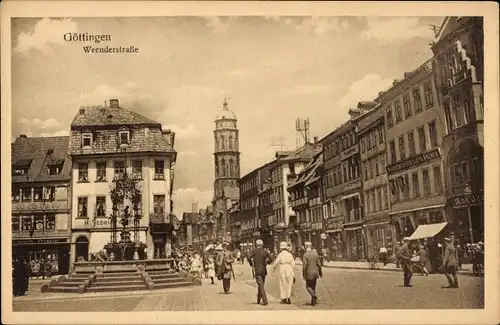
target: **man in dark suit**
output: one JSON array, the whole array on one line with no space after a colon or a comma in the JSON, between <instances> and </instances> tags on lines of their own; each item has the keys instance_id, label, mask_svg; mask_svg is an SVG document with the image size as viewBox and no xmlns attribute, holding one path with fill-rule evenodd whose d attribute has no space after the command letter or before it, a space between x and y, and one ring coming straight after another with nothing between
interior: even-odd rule
<instances>
[{"instance_id":1,"label":"man in dark suit","mask_svg":"<svg viewBox=\"0 0 500 325\"><path fill-rule=\"evenodd\" d=\"M257 304L260 304L262 299L262 305L267 305L268 303L267 297L265 289L265 280L267 273L267 265L272 262L272 258L269 252L263 249L263 241L259 239L256 242L256 249L252 252L248 261L250 266L254 268L254 274L257 284L258 288L257 297Z\"/></svg>"},{"instance_id":2,"label":"man in dark suit","mask_svg":"<svg viewBox=\"0 0 500 325\"><path fill-rule=\"evenodd\" d=\"M306 283L306 289L311 296L311 305L315 306L318 300L315 289L318 278L322 277L322 269L320 259L316 251L312 249L312 244L309 242L305 242L305 249L306 251L303 256L303 277Z\"/></svg>"},{"instance_id":3,"label":"man in dark suit","mask_svg":"<svg viewBox=\"0 0 500 325\"><path fill-rule=\"evenodd\" d=\"M410 284L413 273L412 271L411 260L412 255L411 251L409 247L409 239L410 238L406 237L403 240L403 244L400 249L399 252L399 258L404 274L404 287L412 287L412 285Z\"/></svg>"},{"instance_id":4,"label":"man in dark suit","mask_svg":"<svg viewBox=\"0 0 500 325\"><path fill-rule=\"evenodd\" d=\"M450 238L445 238L445 242L446 246L443 261L443 271L447 279L449 284L446 288L458 288L457 270L458 262L458 253Z\"/></svg>"}]
</instances>

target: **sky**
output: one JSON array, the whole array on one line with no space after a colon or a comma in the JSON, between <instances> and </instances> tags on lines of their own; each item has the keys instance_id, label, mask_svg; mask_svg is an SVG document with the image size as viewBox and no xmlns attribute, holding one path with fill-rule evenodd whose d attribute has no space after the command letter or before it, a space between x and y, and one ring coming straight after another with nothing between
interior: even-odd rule
<instances>
[{"instance_id":1,"label":"sky","mask_svg":"<svg viewBox=\"0 0 500 325\"><path fill-rule=\"evenodd\" d=\"M240 16L222 17L205 17L89 18L17 18L12 20L12 139L22 134L34 136L68 135L71 121L81 105L102 105L111 98L118 98L121 106L162 123L163 128L176 132L175 148L178 152L174 190L174 213L179 216L191 209L191 203L195 201L200 209L210 204L213 194L213 139L214 119L227 94L229 108L237 115L240 132L241 169L242 176L272 159L271 138L285 137L285 149L296 149L295 118L310 118L310 136L323 137L348 119L347 111L361 100L372 100L406 72L414 69L432 56L428 43L434 38L429 24L440 25L445 17L382 17ZM86 45L136 47L140 52L132 54L87 54L82 50ZM100 44L64 41L64 33L111 34L111 41Z\"/></svg>"}]
</instances>

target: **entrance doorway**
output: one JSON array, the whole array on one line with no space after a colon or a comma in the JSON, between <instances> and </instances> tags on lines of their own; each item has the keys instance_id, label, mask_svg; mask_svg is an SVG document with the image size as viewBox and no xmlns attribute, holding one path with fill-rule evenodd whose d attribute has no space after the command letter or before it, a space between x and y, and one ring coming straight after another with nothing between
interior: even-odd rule
<instances>
[{"instance_id":1,"label":"entrance doorway","mask_svg":"<svg viewBox=\"0 0 500 325\"><path fill-rule=\"evenodd\" d=\"M89 250L89 243L88 238L84 236L81 236L77 238L76 243L76 247L75 252L76 250L75 259L75 263L81 257L86 261L88 260Z\"/></svg>"}]
</instances>

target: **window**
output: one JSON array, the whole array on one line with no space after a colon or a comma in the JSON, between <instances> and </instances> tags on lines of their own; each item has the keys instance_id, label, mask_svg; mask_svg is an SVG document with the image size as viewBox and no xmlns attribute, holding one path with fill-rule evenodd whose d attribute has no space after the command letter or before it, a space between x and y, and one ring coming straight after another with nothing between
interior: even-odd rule
<instances>
[{"instance_id":1,"label":"window","mask_svg":"<svg viewBox=\"0 0 500 325\"><path fill-rule=\"evenodd\" d=\"M455 185L462 184L463 180L462 175L462 171L460 166L458 163L454 163L456 164L453 164L453 177Z\"/></svg>"},{"instance_id":2,"label":"window","mask_svg":"<svg viewBox=\"0 0 500 325\"><path fill-rule=\"evenodd\" d=\"M433 169L434 178L435 186L435 193L440 194L442 191L442 178L441 173L440 166L435 166Z\"/></svg>"},{"instance_id":3,"label":"window","mask_svg":"<svg viewBox=\"0 0 500 325\"><path fill-rule=\"evenodd\" d=\"M424 86L425 98L426 108L428 108L431 106L433 106L433 97L432 84L429 80Z\"/></svg>"},{"instance_id":4,"label":"window","mask_svg":"<svg viewBox=\"0 0 500 325\"><path fill-rule=\"evenodd\" d=\"M418 112L422 111L422 106L420 90L419 88L413 90L413 97L415 104L415 112Z\"/></svg>"},{"instance_id":5,"label":"window","mask_svg":"<svg viewBox=\"0 0 500 325\"><path fill-rule=\"evenodd\" d=\"M393 118L392 111L392 107L388 107L386 111L387 126L388 128L392 128L394 123Z\"/></svg>"},{"instance_id":6,"label":"window","mask_svg":"<svg viewBox=\"0 0 500 325\"><path fill-rule=\"evenodd\" d=\"M408 138L409 152L409 156L412 157L416 155L416 151L414 135L414 131L413 130L407 133Z\"/></svg>"},{"instance_id":7,"label":"window","mask_svg":"<svg viewBox=\"0 0 500 325\"><path fill-rule=\"evenodd\" d=\"M385 169L386 167L384 154L383 154L381 155L380 156L380 160L381 172L382 174L385 173Z\"/></svg>"},{"instance_id":8,"label":"window","mask_svg":"<svg viewBox=\"0 0 500 325\"><path fill-rule=\"evenodd\" d=\"M460 94L455 94L453 97L453 105L455 113L455 116L456 126L459 127L465 124L464 117L463 107L462 106Z\"/></svg>"},{"instance_id":9,"label":"window","mask_svg":"<svg viewBox=\"0 0 500 325\"><path fill-rule=\"evenodd\" d=\"M164 161L162 160L155 160L155 170L154 179L164 179Z\"/></svg>"},{"instance_id":10,"label":"window","mask_svg":"<svg viewBox=\"0 0 500 325\"><path fill-rule=\"evenodd\" d=\"M417 198L420 197L420 192L419 177L418 173L413 173L412 176L413 194L413 198Z\"/></svg>"},{"instance_id":11,"label":"window","mask_svg":"<svg viewBox=\"0 0 500 325\"><path fill-rule=\"evenodd\" d=\"M165 212L165 195L154 195L153 199L154 207L154 213L156 214L163 215Z\"/></svg>"},{"instance_id":12,"label":"window","mask_svg":"<svg viewBox=\"0 0 500 325\"><path fill-rule=\"evenodd\" d=\"M35 215L34 218L34 230L37 231L43 231L44 229L44 216L42 215Z\"/></svg>"},{"instance_id":13,"label":"window","mask_svg":"<svg viewBox=\"0 0 500 325\"><path fill-rule=\"evenodd\" d=\"M140 160L136 160L132 162L132 177L135 179L141 179L143 178L142 173L142 161Z\"/></svg>"},{"instance_id":14,"label":"window","mask_svg":"<svg viewBox=\"0 0 500 325\"><path fill-rule=\"evenodd\" d=\"M49 230L51 231L55 230L56 226L56 218L54 214L48 214L45 219L46 223L45 224L45 230Z\"/></svg>"},{"instance_id":15,"label":"window","mask_svg":"<svg viewBox=\"0 0 500 325\"><path fill-rule=\"evenodd\" d=\"M426 152L427 148L425 134L425 132L424 127L421 127L417 129L419 140L420 149L420 153Z\"/></svg>"},{"instance_id":16,"label":"window","mask_svg":"<svg viewBox=\"0 0 500 325\"><path fill-rule=\"evenodd\" d=\"M401 109L400 105L400 101L398 100L394 103L395 113L395 122L397 123L402 121Z\"/></svg>"},{"instance_id":17,"label":"window","mask_svg":"<svg viewBox=\"0 0 500 325\"><path fill-rule=\"evenodd\" d=\"M379 210L383 210L382 195L382 190L381 188L376 190L377 198L377 199Z\"/></svg>"},{"instance_id":18,"label":"window","mask_svg":"<svg viewBox=\"0 0 500 325\"><path fill-rule=\"evenodd\" d=\"M88 163L79 163L78 166L78 181L81 182L88 182Z\"/></svg>"},{"instance_id":19,"label":"window","mask_svg":"<svg viewBox=\"0 0 500 325\"><path fill-rule=\"evenodd\" d=\"M384 186L384 193L383 197L384 201L384 205L385 209L388 209L388 198L389 198L388 194L388 190L386 186Z\"/></svg>"},{"instance_id":20,"label":"window","mask_svg":"<svg viewBox=\"0 0 500 325\"><path fill-rule=\"evenodd\" d=\"M377 211L376 200L375 194L374 191L371 191L371 197L372 211Z\"/></svg>"},{"instance_id":21,"label":"window","mask_svg":"<svg viewBox=\"0 0 500 325\"><path fill-rule=\"evenodd\" d=\"M409 178L408 174L405 174L403 177L404 186L403 187L403 193L404 199L409 199L409 191L410 189Z\"/></svg>"},{"instance_id":22,"label":"window","mask_svg":"<svg viewBox=\"0 0 500 325\"><path fill-rule=\"evenodd\" d=\"M406 155L405 156L405 151L404 134L402 137L401 135L398 139L399 152L400 160L401 160L405 159Z\"/></svg>"},{"instance_id":23,"label":"window","mask_svg":"<svg viewBox=\"0 0 500 325\"><path fill-rule=\"evenodd\" d=\"M115 178L123 176L126 170L125 169L125 162L121 161L115 161L114 164L114 176Z\"/></svg>"},{"instance_id":24,"label":"window","mask_svg":"<svg viewBox=\"0 0 500 325\"><path fill-rule=\"evenodd\" d=\"M367 136L367 150L371 150L372 146L372 137L370 132Z\"/></svg>"},{"instance_id":25,"label":"window","mask_svg":"<svg viewBox=\"0 0 500 325\"><path fill-rule=\"evenodd\" d=\"M429 171L430 170L426 169L422 171L423 179L423 183L424 195L426 196L430 195L430 184L429 175Z\"/></svg>"},{"instance_id":26,"label":"window","mask_svg":"<svg viewBox=\"0 0 500 325\"><path fill-rule=\"evenodd\" d=\"M64 161L64 159L60 160L62 161L58 161L47 165L47 169L48 167L47 173L50 175L59 175L61 172L63 167Z\"/></svg>"},{"instance_id":27,"label":"window","mask_svg":"<svg viewBox=\"0 0 500 325\"><path fill-rule=\"evenodd\" d=\"M360 148L362 153L366 152L365 151L365 138L363 138L365 137L361 138L360 143Z\"/></svg>"},{"instance_id":28,"label":"window","mask_svg":"<svg viewBox=\"0 0 500 325\"><path fill-rule=\"evenodd\" d=\"M382 144L384 141L384 137L383 130L384 132L383 128L378 128L378 136L379 144Z\"/></svg>"},{"instance_id":29,"label":"window","mask_svg":"<svg viewBox=\"0 0 500 325\"><path fill-rule=\"evenodd\" d=\"M436 124L435 120L429 123L428 124L429 132L430 144L431 148L437 147L438 145L438 137L437 133Z\"/></svg>"},{"instance_id":30,"label":"window","mask_svg":"<svg viewBox=\"0 0 500 325\"><path fill-rule=\"evenodd\" d=\"M119 131L119 144L129 144L130 142L130 135L129 131Z\"/></svg>"},{"instance_id":31,"label":"window","mask_svg":"<svg viewBox=\"0 0 500 325\"><path fill-rule=\"evenodd\" d=\"M82 147L91 147L92 145L92 133L83 133L82 136Z\"/></svg>"},{"instance_id":32,"label":"window","mask_svg":"<svg viewBox=\"0 0 500 325\"><path fill-rule=\"evenodd\" d=\"M79 197L78 200L78 218L88 218L87 210L88 206L88 198L86 197Z\"/></svg>"},{"instance_id":33,"label":"window","mask_svg":"<svg viewBox=\"0 0 500 325\"><path fill-rule=\"evenodd\" d=\"M343 171L343 181L344 183L347 182L347 178L348 174L347 169L347 164L345 161L342 165Z\"/></svg>"},{"instance_id":34,"label":"window","mask_svg":"<svg viewBox=\"0 0 500 325\"><path fill-rule=\"evenodd\" d=\"M32 195L32 189L30 188L22 188L22 201L31 201Z\"/></svg>"},{"instance_id":35,"label":"window","mask_svg":"<svg viewBox=\"0 0 500 325\"><path fill-rule=\"evenodd\" d=\"M55 195L56 191L55 187L47 187L45 188L44 189L44 200L48 200L51 201L55 200Z\"/></svg>"},{"instance_id":36,"label":"window","mask_svg":"<svg viewBox=\"0 0 500 325\"><path fill-rule=\"evenodd\" d=\"M365 179L369 179L368 169L368 165L366 163L364 167L365 175Z\"/></svg>"},{"instance_id":37,"label":"window","mask_svg":"<svg viewBox=\"0 0 500 325\"><path fill-rule=\"evenodd\" d=\"M448 133L454 128L453 120L452 120L450 108L450 103L448 102L444 102L443 105L444 109L445 117Z\"/></svg>"},{"instance_id":38,"label":"window","mask_svg":"<svg viewBox=\"0 0 500 325\"><path fill-rule=\"evenodd\" d=\"M379 176L380 172L379 171L379 159L377 156L375 159L375 176Z\"/></svg>"},{"instance_id":39,"label":"window","mask_svg":"<svg viewBox=\"0 0 500 325\"><path fill-rule=\"evenodd\" d=\"M19 217L17 216L13 216L12 221L12 231L14 232L18 232L20 230Z\"/></svg>"},{"instance_id":40,"label":"window","mask_svg":"<svg viewBox=\"0 0 500 325\"><path fill-rule=\"evenodd\" d=\"M397 161L396 154L395 144L394 140L391 140L389 145L390 149L391 161L391 163L395 163Z\"/></svg>"},{"instance_id":41,"label":"window","mask_svg":"<svg viewBox=\"0 0 500 325\"><path fill-rule=\"evenodd\" d=\"M97 162L96 165L96 181L101 182L106 181L106 163L104 162Z\"/></svg>"},{"instance_id":42,"label":"window","mask_svg":"<svg viewBox=\"0 0 500 325\"><path fill-rule=\"evenodd\" d=\"M462 181L465 182L469 181L469 175L470 177L469 170L469 161L467 160L465 160L460 163L461 167Z\"/></svg>"},{"instance_id":43,"label":"window","mask_svg":"<svg viewBox=\"0 0 500 325\"><path fill-rule=\"evenodd\" d=\"M33 193L34 199L35 201L39 201L43 200L43 187L36 187L33 189Z\"/></svg>"},{"instance_id":44,"label":"window","mask_svg":"<svg viewBox=\"0 0 500 325\"><path fill-rule=\"evenodd\" d=\"M475 120L476 118L474 108L472 104L470 91L467 91L464 96L464 109L465 113L466 123L469 123Z\"/></svg>"},{"instance_id":45,"label":"window","mask_svg":"<svg viewBox=\"0 0 500 325\"><path fill-rule=\"evenodd\" d=\"M369 167L369 171L370 175L369 175L370 177L368 178L372 179L374 176L373 169L373 165L371 160L370 159Z\"/></svg>"},{"instance_id":46,"label":"window","mask_svg":"<svg viewBox=\"0 0 500 325\"><path fill-rule=\"evenodd\" d=\"M32 229L33 223L31 216L23 216L22 219L22 230L24 231L28 231Z\"/></svg>"},{"instance_id":47,"label":"window","mask_svg":"<svg viewBox=\"0 0 500 325\"><path fill-rule=\"evenodd\" d=\"M97 196L96 199L96 216L99 217L105 217L106 209L106 197L104 196Z\"/></svg>"},{"instance_id":48,"label":"window","mask_svg":"<svg viewBox=\"0 0 500 325\"><path fill-rule=\"evenodd\" d=\"M411 105L410 98L409 94L408 94L403 97L403 103L405 114L405 119L409 118L412 114L412 110Z\"/></svg>"},{"instance_id":49,"label":"window","mask_svg":"<svg viewBox=\"0 0 500 325\"><path fill-rule=\"evenodd\" d=\"M12 202L13 201L19 201L21 196L20 197L21 190L19 186L17 185L12 184L11 189Z\"/></svg>"}]
</instances>

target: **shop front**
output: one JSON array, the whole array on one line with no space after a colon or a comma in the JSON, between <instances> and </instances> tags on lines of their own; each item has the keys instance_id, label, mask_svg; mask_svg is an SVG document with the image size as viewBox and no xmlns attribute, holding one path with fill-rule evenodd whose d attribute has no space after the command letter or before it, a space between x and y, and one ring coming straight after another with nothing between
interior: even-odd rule
<instances>
[{"instance_id":1,"label":"shop front","mask_svg":"<svg viewBox=\"0 0 500 325\"><path fill-rule=\"evenodd\" d=\"M312 242L312 223L310 222L303 222L299 223L299 234L301 245L302 246L303 246L305 242Z\"/></svg>"},{"instance_id":2,"label":"shop front","mask_svg":"<svg viewBox=\"0 0 500 325\"><path fill-rule=\"evenodd\" d=\"M325 223L324 227L326 235L326 246L330 259L335 260L342 260L346 258L346 248L344 239L344 235L342 231L342 217L338 216L333 217L325 218Z\"/></svg>"},{"instance_id":3,"label":"shop front","mask_svg":"<svg viewBox=\"0 0 500 325\"><path fill-rule=\"evenodd\" d=\"M477 243L480 241L484 242L484 193L471 194L453 197L449 201L451 230L452 229L458 242L462 245L473 242Z\"/></svg>"},{"instance_id":4,"label":"shop front","mask_svg":"<svg viewBox=\"0 0 500 325\"><path fill-rule=\"evenodd\" d=\"M23 258L27 261L39 260L43 259L51 261L52 267L51 273L56 274L68 274L70 265L70 239L69 236L64 238L51 238L29 239L14 239L12 242L12 247L13 257Z\"/></svg>"},{"instance_id":5,"label":"shop front","mask_svg":"<svg viewBox=\"0 0 500 325\"><path fill-rule=\"evenodd\" d=\"M365 229L367 242L367 254L370 259L379 253L381 247L385 247L388 252L388 256L394 258L394 249L396 242L396 225L388 221L369 223L365 225Z\"/></svg>"},{"instance_id":6,"label":"shop front","mask_svg":"<svg viewBox=\"0 0 500 325\"><path fill-rule=\"evenodd\" d=\"M345 239L347 251L347 258L352 261L357 261L365 259L365 245L363 237L364 237L364 232L362 222L363 221L351 224L345 224L343 229L345 234Z\"/></svg>"},{"instance_id":7,"label":"shop front","mask_svg":"<svg viewBox=\"0 0 500 325\"><path fill-rule=\"evenodd\" d=\"M397 211L389 213L393 221L397 223L396 234L396 240L401 242L402 238L411 236L415 231L419 225L430 224L434 224L448 221L446 216L444 203L439 205L430 206L402 211Z\"/></svg>"}]
</instances>

